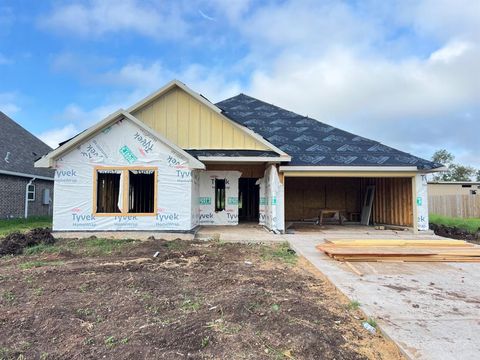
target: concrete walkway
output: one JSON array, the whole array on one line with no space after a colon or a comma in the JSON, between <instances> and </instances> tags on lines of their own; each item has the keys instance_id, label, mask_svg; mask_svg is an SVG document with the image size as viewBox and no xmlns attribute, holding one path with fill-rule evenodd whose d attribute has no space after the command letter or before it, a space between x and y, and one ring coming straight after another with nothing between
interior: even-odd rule
<instances>
[{"instance_id":1,"label":"concrete walkway","mask_svg":"<svg viewBox=\"0 0 480 360\"><path fill-rule=\"evenodd\" d=\"M412 359L480 359L480 263L354 263L364 275L358 276L344 264L334 260L316 250L315 246L323 241L325 234L297 234L285 236L294 250L305 257L324 274L341 291L351 299L360 301L362 309L367 315L375 319L384 333L397 343L406 356Z\"/></svg>"}]
</instances>

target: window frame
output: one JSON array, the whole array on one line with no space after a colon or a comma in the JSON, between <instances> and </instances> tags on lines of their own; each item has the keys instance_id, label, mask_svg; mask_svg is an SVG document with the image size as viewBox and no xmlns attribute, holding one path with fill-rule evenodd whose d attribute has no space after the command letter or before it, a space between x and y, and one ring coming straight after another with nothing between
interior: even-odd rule
<instances>
[{"instance_id":1,"label":"window frame","mask_svg":"<svg viewBox=\"0 0 480 360\"><path fill-rule=\"evenodd\" d=\"M30 202L34 202L36 199L36 185L33 183L32 183L27 186L27 200ZM33 187L33 191L30 191L29 187ZM30 200L30 195L33 194L33 198L31 199Z\"/></svg>"},{"instance_id":2,"label":"window frame","mask_svg":"<svg viewBox=\"0 0 480 360\"><path fill-rule=\"evenodd\" d=\"M93 215L101 217L130 216L155 216L157 213L157 198L158 186L157 182L158 176L158 167L127 166L98 166L93 168L93 194L92 203ZM129 173L131 170L136 171L152 170L154 174L154 187L153 212L149 213L128 213L129 203ZM118 213L98 213L97 208L98 175L98 174L98 170L113 170L121 172L121 181L120 186L122 190L122 207Z\"/></svg>"},{"instance_id":3,"label":"window frame","mask_svg":"<svg viewBox=\"0 0 480 360\"><path fill-rule=\"evenodd\" d=\"M214 190L215 194L214 199L215 203L214 205L214 209L216 213L221 212L226 210L227 201L226 188L226 178L217 178L216 176L214 184ZM222 189L223 191L223 208L217 207L217 204L218 200L222 201L220 200L222 199L217 199L218 191L218 190ZM223 188L217 187L217 182L220 182L218 181L223 181Z\"/></svg>"}]
</instances>

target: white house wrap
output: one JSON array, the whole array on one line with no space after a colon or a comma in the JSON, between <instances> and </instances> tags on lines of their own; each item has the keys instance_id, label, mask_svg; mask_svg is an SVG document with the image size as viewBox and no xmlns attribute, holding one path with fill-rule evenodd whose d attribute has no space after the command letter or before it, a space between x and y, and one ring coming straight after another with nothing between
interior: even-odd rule
<instances>
[{"instance_id":1,"label":"white house wrap","mask_svg":"<svg viewBox=\"0 0 480 360\"><path fill-rule=\"evenodd\" d=\"M189 205L196 200L192 199L192 172L185 157L171 149L164 143L129 120L124 119L105 129L56 161L54 212L54 229L58 231L69 230L189 230L196 221ZM124 215L103 216L95 213L95 188L93 171L119 173L123 167L152 168L156 169L156 195L155 214L150 216ZM122 207L122 190L121 186L118 203ZM198 175L194 181L198 182Z\"/></svg>"}]
</instances>

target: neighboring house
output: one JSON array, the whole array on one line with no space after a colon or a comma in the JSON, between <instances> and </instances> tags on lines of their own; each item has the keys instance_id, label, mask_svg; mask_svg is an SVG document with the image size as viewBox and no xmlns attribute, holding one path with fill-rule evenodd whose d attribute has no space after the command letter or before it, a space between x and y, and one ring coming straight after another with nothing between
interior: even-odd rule
<instances>
[{"instance_id":1,"label":"neighboring house","mask_svg":"<svg viewBox=\"0 0 480 360\"><path fill-rule=\"evenodd\" d=\"M126 110L120 110L78 135L36 162L36 166L55 168L54 230L120 230L187 231L199 225L235 225L240 222L255 221L274 231L284 231L286 222L316 218L323 209L333 210L344 219L409 227L420 230L428 230L428 215L425 173L438 171L442 165L419 158L242 94L215 104L178 81L173 81Z\"/></svg>"},{"instance_id":2,"label":"neighboring house","mask_svg":"<svg viewBox=\"0 0 480 360\"><path fill-rule=\"evenodd\" d=\"M52 212L54 170L34 168L34 161L52 150L51 148L15 122L4 113L0 112L0 218L13 218L31 216L50 215Z\"/></svg>"},{"instance_id":3,"label":"neighboring house","mask_svg":"<svg viewBox=\"0 0 480 360\"><path fill-rule=\"evenodd\" d=\"M428 183L428 190L429 196L455 195L480 195L480 182L460 182L462 181L454 182L436 182L432 181Z\"/></svg>"},{"instance_id":4,"label":"neighboring house","mask_svg":"<svg viewBox=\"0 0 480 360\"><path fill-rule=\"evenodd\" d=\"M429 204L431 204L430 213L440 215L451 217L466 218L480 218L480 182L432 182L428 182L428 192Z\"/></svg>"}]
</instances>

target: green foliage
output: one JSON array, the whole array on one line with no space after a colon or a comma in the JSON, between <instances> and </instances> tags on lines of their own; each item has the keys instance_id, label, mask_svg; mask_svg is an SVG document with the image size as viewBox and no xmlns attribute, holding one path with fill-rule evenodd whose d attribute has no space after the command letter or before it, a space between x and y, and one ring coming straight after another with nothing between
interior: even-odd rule
<instances>
[{"instance_id":1,"label":"green foliage","mask_svg":"<svg viewBox=\"0 0 480 360\"><path fill-rule=\"evenodd\" d=\"M186 312L195 312L201 307L201 303L197 300L189 298L187 298L182 302L181 307L181 309Z\"/></svg>"},{"instance_id":2,"label":"green foliage","mask_svg":"<svg viewBox=\"0 0 480 360\"><path fill-rule=\"evenodd\" d=\"M210 340L209 336L205 336L207 337L202 338L201 345L202 348L204 348L208 346L210 342Z\"/></svg>"},{"instance_id":3,"label":"green foliage","mask_svg":"<svg viewBox=\"0 0 480 360\"><path fill-rule=\"evenodd\" d=\"M291 265L296 264L298 259L296 253L290 248L288 243L285 242L281 244L276 244L269 246L264 246L262 250L262 258L265 260L275 260L283 262Z\"/></svg>"},{"instance_id":4,"label":"green foliage","mask_svg":"<svg viewBox=\"0 0 480 360\"><path fill-rule=\"evenodd\" d=\"M280 309L280 305L276 304L273 304L271 307L272 311L274 312L278 312Z\"/></svg>"},{"instance_id":5,"label":"green foliage","mask_svg":"<svg viewBox=\"0 0 480 360\"><path fill-rule=\"evenodd\" d=\"M476 181L480 181L480 168L478 171L477 169L476 176Z\"/></svg>"},{"instance_id":6,"label":"green foliage","mask_svg":"<svg viewBox=\"0 0 480 360\"><path fill-rule=\"evenodd\" d=\"M2 300L9 304L12 304L16 299L16 295L11 291L7 290L3 292L2 296Z\"/></svg>"},{"instance_id":7,"label":"green foliage","mask_svg":"<svg viewBox=\"0 0 480 360\"><path fill-rule=\"evenodd\" d=\"M456 227L473 233L477 232L480 228L480 219L476 218L468 218L464 219L460 218L455 218L434 214L429 214L429 222L438 225L443 225L451 227Z\"/></svg>"},{"instance_id":8,"label":"green foliage","mask_svg":"<svg viewBox=\"0 0 480 360\"><path fill-rule=\"evenodd\" d=\"M477 171L472 167L454 163L455 156L444 149L442 149L435 152L432 157L432 161L440 163L446 166L448 170L444 172L435 174L432 178L436 181L471 181L473 177L476 173L478 178L480 175L480 170Z\"/></svg>"},{"instance_id":9,"label":"green foliage","mask_svg":"<svg viewBox=\"0 0 480 360\"><path fill-rule=\"evenodd\" d=\"M40 244L26 248L23 250L23 254L28 255L32 255L50 253L59 253L61 250L61 248L52 244Z\"/></svg>"},{"instance_id":10,"label":"green foliage","mask_svg":"<svg viewBox=\"0 0 480 360\"><path fill-rule=\"evenodd\" d=\"M348 309L351 310L357 310L360 306L361 305L359 301L355 300L352 300L347 306Z\"/></svg>"},{"instance_id":11,"label":"green foliage","mask_svg":"<svg viewBox=\"0 0 480 360\"><path fill-rule=\"evenodd\" d=\"M42 217L36 216L38 217L30 217L26 219L22 218L12 219L4 219L0 220L0 237L3 237L11 233L16 232L26 232L35 228L39 228L50 227L51 229L52 223L52 218L43 216Z\"/></svg>"},{"instance_id":12,"label":"green foliage","mask_svg":"<svg viewBox=\"0 0 480 360\"><path fill-rule=\"evenodd\" d=\"M375 328L377 328L377 324L375 320L376 319L370 318L367 319L369 320L365 321L371 326Z\"/></svg>"},{"instance_id":13,"label":"green foliage","mask_svg":"<svg viewBox=\"0 0 480 360\"><path fill-rule=\"evenodd\" d=\"M41 261L37 260L35 261L31 261L20 264L19 267L23 270L25 270L38 267L49 266L53 266L62 265L65 263L62 261Z\"/></svg>"}]
</instances>

